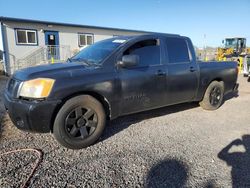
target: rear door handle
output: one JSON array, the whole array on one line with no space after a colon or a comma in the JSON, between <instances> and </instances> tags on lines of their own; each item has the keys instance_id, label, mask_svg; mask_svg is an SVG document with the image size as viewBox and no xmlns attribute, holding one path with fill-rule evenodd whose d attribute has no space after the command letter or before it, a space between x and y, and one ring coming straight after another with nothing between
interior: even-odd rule
<instances>
[{"instance_id":1,"label":"rear door handle","mask_svg":"<svg viewBox=\"0 0 250 188\"><path fill-rule=\"evenodd\" d=\"M197 70L195 68L191 66L190 68L190 72L195 72Z\"/></svg>"},{"instance_id":2,"label":"rear door handle","mask_svg":"<svg viewBox=\"0 0 250 188\"><path fill-rule=\"evenodd\" d=\"M165 76L166 74L167 73L161 70L158 70L156 73L156 75L161 76Z\"/></svg>"}]
</instances>

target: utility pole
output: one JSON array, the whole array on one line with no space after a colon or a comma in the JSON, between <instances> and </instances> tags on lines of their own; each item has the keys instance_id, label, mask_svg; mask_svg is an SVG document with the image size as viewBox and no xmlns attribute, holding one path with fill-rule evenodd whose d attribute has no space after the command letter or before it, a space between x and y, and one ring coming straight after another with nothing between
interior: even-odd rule
<instances>
[{"instance_id":1,"label":"utility pole","mask_svg":"<svg viewBox=\"0 0 250 188\"><path fill-rule=\"evenodd\" d=\"M203 47L204 55L204 61L207 61L207 51L206 47L207 49L206 44L206 34L204 34L203 38L204 36L204 43Z\"/></svg>"}]
</instances>

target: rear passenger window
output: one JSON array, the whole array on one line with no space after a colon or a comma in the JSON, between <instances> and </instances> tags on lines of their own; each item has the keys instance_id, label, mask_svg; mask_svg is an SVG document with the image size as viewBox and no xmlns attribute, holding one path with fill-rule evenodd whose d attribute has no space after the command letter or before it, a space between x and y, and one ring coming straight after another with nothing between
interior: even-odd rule
<instances>
[{"instance_id":1,"label":"rear passenger window","mask_svg":"<svg viewBox=\"0 0 250 188\"><path fill-rule=\"evenodd\" d=\"M138 42L134 44L126 50L123 54L124 55L138 55L139 57L139 66L143 66L156 65L160 64L160 51L159 40L157 39L153 39L149 40L146 40Z\"/></svg>"},{"instance_id":2,"label":"rear passenger window","mask_svg":"<svg viewBox=\"0 0 250 188\"><path fill-rule=\"evenodd\" d=\"M166 40L168 55L169 59L169 63L177 63L188 62L190 61L189 56L189 54L187 44L185 40L181 38L167 38Z\"/></svg>"}]
</instances>

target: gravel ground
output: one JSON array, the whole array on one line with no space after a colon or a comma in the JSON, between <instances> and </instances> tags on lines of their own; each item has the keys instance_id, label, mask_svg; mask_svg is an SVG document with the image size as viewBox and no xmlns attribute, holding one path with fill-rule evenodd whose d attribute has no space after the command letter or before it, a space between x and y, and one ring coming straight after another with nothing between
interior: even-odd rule
<instances>
[{"instance_id":1,"label":"gravel ground","mask_svg":"<svg viewBox=\"0 0 250 188\"><path fill-rule=\"evenodd\" d=\"M2 131L0 149L1 153L22 148L37 148L43 152L43 159L31 179L29 187L233 187L250 187L250 118L249 114L250 106L250 84L240 74L239 78L240 88L239 96L234 95L228 96L222 107L215 111L205 111L196 104L188 103L123 117L111 122L107 127L100 141L96 144L85 149L75 151L63 148L56 142L51 134L31 134L17 130L4 112L1 97L0 106L0 111ZM19 187L24 183L32 169L36 159L35 152L21 152L12 154L0 156L0 187ZM0 77L1 94L6 81L5 77Z\"/></svg>"}]
</instances>

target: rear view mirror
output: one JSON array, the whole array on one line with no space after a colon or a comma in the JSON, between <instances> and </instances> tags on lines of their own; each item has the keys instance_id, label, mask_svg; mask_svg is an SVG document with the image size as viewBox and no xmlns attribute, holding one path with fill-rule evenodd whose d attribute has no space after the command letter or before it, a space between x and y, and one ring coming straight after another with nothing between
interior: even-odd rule
<instances>
[{"instance_id":1,"label":"rear view mirror","mask_svg":"<svg viewBox=\"0 0 250 188\"><path fill-rule=\"evenodd\" d=\"M117 64L118 66L123 68L130 67L137 65L139 62L139 56L137 55L126 55L122 56L122 61L119 61Z\"/></svg>"}]
</instances>

